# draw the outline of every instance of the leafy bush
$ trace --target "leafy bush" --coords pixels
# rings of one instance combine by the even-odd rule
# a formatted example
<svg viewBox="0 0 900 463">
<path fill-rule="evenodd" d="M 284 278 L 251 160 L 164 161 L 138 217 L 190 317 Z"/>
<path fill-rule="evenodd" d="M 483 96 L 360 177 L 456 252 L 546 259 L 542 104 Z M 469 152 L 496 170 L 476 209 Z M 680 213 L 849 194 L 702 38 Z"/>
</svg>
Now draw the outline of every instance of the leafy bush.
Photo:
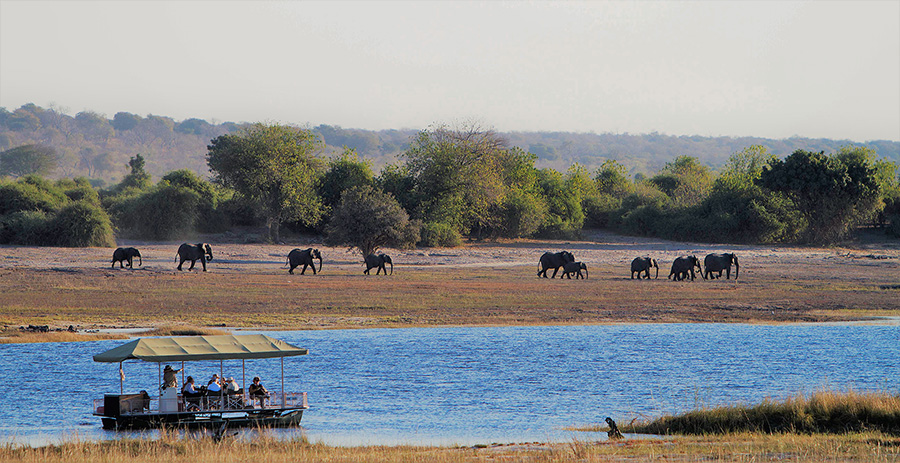
<svg viewBox="0 0 900 463">
<path fill-rule="evenodd" d="M 110 205 L 110 213 L 117 228 L 123 235 L 133 238 L 152 240 L 169 240 L 188 236 L 194 231 L 198 217 L 198 205 L 201 201 L 200 196 L 197 192 L 186 188 L 164 184 L 146 193 L 121 199 Z"/>
<path fill-rule="evenodd" d="M 50 216 L 45 212 L 40 210 L 26 210 L 0 216 L 0 244 L 39 245 L 43 245 L 47 244 L 49 233 Z"/>
<path fill-rule="evenodd" d="M 601 194 L 594 196 L 590 196 L 583 199 L 582 203 L 582 207 L 585 217 L 584 226 L 591 228 L 605 228 L 614 223 L 616 214 L 622 205 L 622 200 L 609 194 Z"/>
<path fill-rule="evenodd" d="M 56 211 L 70 200 L 48 181 L 35 177 L 26 177 L 14 183 L 3 184 L 0 188 L 0 215 L 21 211 L 38 210 L 48 212 Z"/>
<path fill-rule="evenodd" d="M 493 235 L 511 238 L 517 238 L 530 236 L 537 232 L 544 221 L 547 211 L 547 204 L 540 198 L 514 188 L 505 197 L 500 204 L 492 210 L 492 214 L 498 217 L 500 225 Z"/>
<path fill-rule="evenodd" d="M 73 180 L 65 179 L 57 180 L 56 187 L 62 190 L 65 195 L 72 201 L 84 201 L 92 204 L 96 206 L 100 206 L 100 200 L 98 192 L 92 186 L 88 180 L 84 178 L 78 178 Z"/>
<path fill-rule="evenodd" d="M 71 247 L 111 247 L 116 245 L 109 217 L 99 206 L 83 201 L 77 201 L 61 209 L 49 222 L 49 228 L 51 235 L 49 245 Z"/>
<path fill-rule="evenodd" d="M 459 232 L 452 226 L 446 223 L 434 222 L 428 222 L 422 227 L 420 245 L 428 247 L 455 247 L 462 245 L 462 238 Z"/>
</svg>

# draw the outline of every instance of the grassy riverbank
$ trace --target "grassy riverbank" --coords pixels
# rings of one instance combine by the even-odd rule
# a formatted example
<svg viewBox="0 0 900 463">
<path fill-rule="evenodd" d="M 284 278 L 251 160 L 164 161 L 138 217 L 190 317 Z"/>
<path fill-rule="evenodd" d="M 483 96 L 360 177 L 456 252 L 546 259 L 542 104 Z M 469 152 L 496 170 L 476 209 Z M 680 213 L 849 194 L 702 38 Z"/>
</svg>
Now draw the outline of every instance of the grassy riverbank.
<svg viewBox="0 0 900 463">
<path fill-rule="evenodd" d="M 527 444 L 466 447 L 462 448 L 397 446 L 338 447 L 297 441 L 286 442 L 264 438 L 248 442 L 226 439 L 217 443 L 208 437 L 192 438 L 163 437 L 156 440 L 138 440 L 126 439 L 100 443 L 75 441 L 60 445 L 36 448 L 11 446 L 0 447 L 0 460 L 32 463 L 95 463 L 121 461 L 148 463 L 299 462 L 436 462 L 440 463 L 518 461 L 541 463 L 575 462 L 695 461 L 757 462 L 774 460 L 800 462 L 894 462 L 900 460 L 900 439 L 877 433 L 848 434 L 844 435 L 757 434 L 743 433 L 716 436 L 671 438 L 667 439 L 586 442 L 576 441 L 553 444 Z"/>
<path fill-rule="evenodd" d="M 783 401 L 767 400 L 758 405 L 719 407 L 697 410 L 675 416 L 665 416 L 652 421 L 623 427 L 623 431 L 650 434 L 724 434 L 741 432 L 766 433 L 836 434 L 874 431 L 900 437 L 900 395 L 883 392 L 846 392 L 820 391 L 809 395 L 800 394 Z"/>
</svg>

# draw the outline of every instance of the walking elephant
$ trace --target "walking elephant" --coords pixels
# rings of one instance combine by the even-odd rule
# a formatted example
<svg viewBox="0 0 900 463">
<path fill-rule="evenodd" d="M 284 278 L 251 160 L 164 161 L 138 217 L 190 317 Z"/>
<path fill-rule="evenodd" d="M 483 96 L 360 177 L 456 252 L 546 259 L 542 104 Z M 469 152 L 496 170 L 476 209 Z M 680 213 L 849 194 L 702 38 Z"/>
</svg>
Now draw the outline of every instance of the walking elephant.
<svg viewBox="0 0 900 463">
<path fill-rule="evenodd" d="M 567 251 L 560 251 L 562 252 L 554 253 L 546 252 L 541 256 L 539 264 L 541 268 L 537 274 L 540 277 L 548 278 L 547 277 L 546 273 L 548 269 L 553 268 L 554 272 L 550 278 L 554 278 L 561 266 L 562 268 L 565 264 L 576 261 L 573 254 Z"/>
<path fill-rule="evenodd" d="M 658 280 L 659 268 L 657 260 L 647 257 L 638 257 L 633 260 L 631 264 L 631 278 L 634 279 L 636 274 L 638 280 L 642 279 L 641 274 L 644 273 L 646 279 L 650 279 L 650 274 L 649 272 L 650 268 L 656 268 L 656 277 Z"/>
<path fill-rule="evenodd" d="M 577 279 L 587 279 L 588 275 L 588 271 L 585 264 L 582 262 L 568 262 L 563 267 L 563 274 L 561 278 L 565 277 L 571 280 L 571 274 L 575 274 Z M 582 270 L 585 272 L 582 275 Z"/>
<path fill-rule="evenodd" d="M 363 273 L 369 276 L 371 268 L 377 268 L 376 275 L 383 271 L 386 276 L 388 273 L 385 267 L 385 263 L 390 264 L 391 268 L 391 276 L 393 269 L 393 264 L 390 256 L 386 254 L 371 254 L 365 257 L 365 261 L 366 269 Z"/>
<path fill-rule="evenodd" d="M 206 265 L 207 261 L 213 260 L 213 257 L 210 245 L 205 243 L 199 243 L 195 245 L 184 243 L 179 247 L 175 260 L 179 262 L 177 268 L 180 272 L 184 261 L 188 260 L 192 261 L 188 271 L 193 269 L 197 260 L 201 261 L 203 271 L 207 272 Z"/>
<path fill-rule="evenodd" d="M 732 264 L 735 266 L 735 279 L 738 279 L 739 267 L 738 259 L 734 253 L 724 253 L 720 254 L 712 253 L 705 257 L 704 261 L 705 271 L 704 277 L 708 277 L 710 279 L 721 278 L 723 269 L 726 273 L 726 279 L 730 279 L 731 268 Z M 719 272 L 716 276 L 712 275 L 712 272 Z"/>
<path fill-rule="evenodd" d="M 119 247 L 113 253 L 111 269 L 113 268 L 116 262 L 120 263 L 120 268 L 124 268 L 123 262 L 127 260 L 127 266 L 133 269 L 133 258 L 135 257 L 139 258 L 139 266 L 142 266 L 142 257 L 138 249 L 132 247 L 124 248 Z"/>
<path fill-rule="evenodd" d="M 296 267 L 302 265 L 301 275 L 305 274 L 307 267 L 311 267 L 314 275 L 317 274 L 315 266 L 314 259 L 319 259 L 319 271 L 321 271 L 322 265 L 322 258 L 318 249 L 309 248 L 304 250 L 294 249 L 287 255 L 287 262 L 290 266 L 289 273 L 293 274 Z"/>
<path fill-rule="evenodd" d="M 701 265 L 698 258 L 693 255 L 689 256 L 680 256 L 673 261 L 671 271 L 668 278 L 672 279 L 674 274 L 674 281 L 680 281 L 686 279 L 689 273 L 691 281 L 695 280 L 695 274 L 694 269 L 696 268 L 700 273 L 703 276 Z"/>
</svg>

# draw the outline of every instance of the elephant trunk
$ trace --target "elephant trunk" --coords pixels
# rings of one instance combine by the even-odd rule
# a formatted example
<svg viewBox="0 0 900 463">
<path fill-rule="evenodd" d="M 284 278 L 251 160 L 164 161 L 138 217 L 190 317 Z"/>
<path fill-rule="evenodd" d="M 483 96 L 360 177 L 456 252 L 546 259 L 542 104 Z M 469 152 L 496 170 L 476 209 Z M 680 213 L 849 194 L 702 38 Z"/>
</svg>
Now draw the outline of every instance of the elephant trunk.
<svg viewBox="0 0 900 463">
<path fill-rule="evenodd" d="M 586 267 L 584 270 L 585 279 L 588 279 L 588 271 Z"/>
<path fill-rule="evenodd" d="M 736 256 L 734 260 L 735 270 L 735 280 L 739 279 L 738 278 L 739 270 L 739 266 Z"/>
<path fill-rule="evenodd" d="M 138 255 L 139 259 L 139 266 L 142 266 L 142 256 Z"/>
<path fill-rule="evenodd" d="M 393 265 L 392 261 L 389 261 L 391 269 L 390 271 L 390 275 L 392 275 L 393 269 Z"/>
<path fill-rule="evenodd" d="M 658 279 L 659 273 L 659 267 L 658 265 L 654 265 L 654 266 L 656 269 L 656 274 L 655 279 Z M 649 275 L 649 272 L 648 273 Z"/>
<path fill-rule="evenodd" d="M 318 257 L 319 263 L 319 267 L 318 272 L 321 272 L 322 266 L 322 260 L 321 256 Z"/>
</svg>

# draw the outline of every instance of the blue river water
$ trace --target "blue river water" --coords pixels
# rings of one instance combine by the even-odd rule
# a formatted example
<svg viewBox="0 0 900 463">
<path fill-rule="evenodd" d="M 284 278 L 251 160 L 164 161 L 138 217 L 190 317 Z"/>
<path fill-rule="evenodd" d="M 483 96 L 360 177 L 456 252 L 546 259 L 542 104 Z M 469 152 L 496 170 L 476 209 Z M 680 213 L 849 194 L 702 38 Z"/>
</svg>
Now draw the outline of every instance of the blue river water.
<svg viewBox="0 0 900 463">
<path fill-rule="evenodd" d="M 641 324 L 635 325 L 434 328 L 272 332 L 263 333 L 309 349 L 310 355 L 285 359 L 286 391 L 307 391 L 311 408 L 303 415 L 303 428 L 279 431 L 279 436 L 304 436 L 313 442 L 347 445 L 382 444 L 422 444 L 463 445 L 601 438 L 600 433 L 577 433 L 562 428 L 600 423 L 609 415 L 621 423 L 636 417 L 652 417 L 712 405 L 750 403 L 824 389 L 900 391 L 900 325 L 841 325 Z M 35 445 L 67 439 L 112 439 L 126 434 L 101 430 L 100 420 L 92 415 L 92 399 L 119 391 L 118 364 L 96 364 L 91 357 L 126 341 L 100 341 L 80 343 L 0 344 L 0 367 L 8 376 L 0 385 L 0 441 Z M 158 379 L 158 365 L 136 361 L 125 363 L 125 392 L 153 391 Z M 246 362 L 247 379 L 258 374 L 270 390 L 280 390 L 280 361 L 271 359 Z M 221 368 L 217 362 L 188 362 L 186 372 L 204 380 Z M 225 375 L 241 379 L 241 361 L 225 361 Z"/>
</svg>

